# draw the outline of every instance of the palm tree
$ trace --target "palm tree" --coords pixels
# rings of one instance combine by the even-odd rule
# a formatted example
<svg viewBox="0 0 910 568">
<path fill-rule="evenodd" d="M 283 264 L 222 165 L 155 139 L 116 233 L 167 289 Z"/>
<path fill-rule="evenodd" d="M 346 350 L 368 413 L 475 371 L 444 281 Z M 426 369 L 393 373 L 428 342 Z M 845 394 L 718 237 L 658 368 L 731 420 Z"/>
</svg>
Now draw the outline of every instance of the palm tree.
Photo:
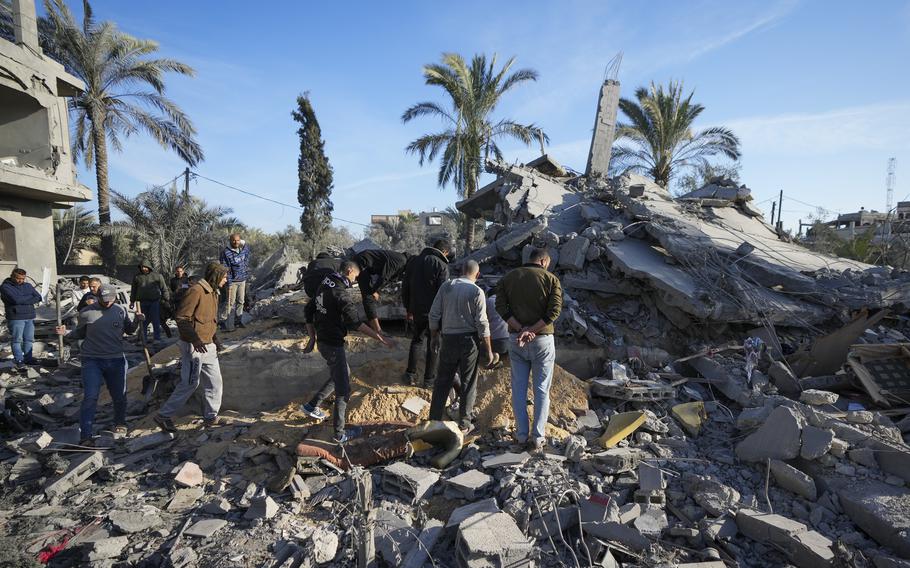
<svg viewBox="0 0 910 568">
<path fill-rule="evenodd" d="M 53 223 L 56 261 L 58 266 L 63 266 L 70 258 L 74 258 L 84 251 L 92 248 L 90 240 L 97 235 L 97 226 L 91 212 L 81 206 L 77 205 L 64 212 L 56 208 L 53 212 Z"/>
<path fill-rule="evenodd" d="M 649 89 L 640 88 L 635 91 L 635 100 L 620 98 L 619 108 L 629 122 L 617 124 L 616 141 L 628 141 L 630 145 L 619 144 L 612 149 L 613 168 L 645 172 L 658 184 L 666 188 L 673 176 L 682 168 L 698 166 L 705 167 L 709 165 L 709 158 L 720 154 L 733 161 L 740 159 L 740 142 L 733 132 L 723 127 L 712 127 L 693 133 L 691 128 L 694 121 L 704 110 L 703 105 L 692 102 L 693 91 L 683 98 L 683 84 L 671 81 L 666 90 L 652 82 Z"/>
<path fill-rule="evenodd" d="M 485 55 L 475 55 L 469 65 L 459 54 L 443 54 L 441 63 L 425 65 L 423 71 L 426 84 L 442 87 L 450 99 L 450 108 L 434 102 L 420 102 L 407 109 L 402 116 L 402 121 L 406 123 L 418 117 L 429 116 L 441 119 L 445 126 L 444 130 L 419 137 L 407 146 L 407 152 L 418 154 L 420 165 L 440 157 L 438 184 L 441 189 L 452 182 L 461 198 L 470 198 L 477 189 L 483 161 L 491 156 L 502 160 L 502 153 L 497 143 L 500 138 L 510 137 L 529 145 L 534 141 L 547 136 L 534 124 L 524 125 L 505 118 L 494 122 L 492 114 L 505 93 L 523 83 L 537 80 L 537 72 L 531 69 L 520 69 L 509 74 L 515 58 L 511 58 L 496 72 L 496 54 L 488 62 Z M 473 225 L 466 222 L 466 250 L 471 251 L 474 236 Z"/>
<path fill-rule="evenodd" d="M 84 15 L 82 25 L 78 24 L 63 0 L 44 0 L 46 11 L 54 26 L 56 43 L 64 66 L 86 84 L 86 91 L 70 100 L 73 128 L 73 149 L 75 158 L 83 157 L 87 165 L 95 167 L 98 197 L 98 218 L 102 228 L 110 226 L 110 192 L 108 180 L 108 143 L 116 152 L 122 149 L 121 138 L 141 132 L 149 134 L 161 145 L 174 151 L 191 167 L 203 160 L 203 151 L 195 139 L 196 131 L 188 117 L 175 103 L 165 96 L 164 74 L 170 72 L 191 76 L 195 74 L 192 68 L 176 60 L 153 56 L 158 50 L 157 42 L 133 37 L 118 30 L 112 22 L 95 22 L 89 0 L 83 0 Z M 109 231 L 103 231 L 101 242 L 102 259 L 109 272 L 116 268 L 113 239 Z"/>
<path fill-rule="evenodd" d="M 206 260 L 216 259 L 229 231 L 243 226 L 236 218 L 230 217 L 231 209 L 223 207 L 211 207 L 200 198 L 188 196 L 174 186 L 168 189 L 154 188 L 130 198 L 113 190 L 113 205 L 126 216 L 126 220 L 115 222 L 101 231 L 110 236 L 123 236 L 132 238 L 159 271 L 166 274 L 171 273 L 177 265 L 191 266 L 200 265 Z"/>
</svg>

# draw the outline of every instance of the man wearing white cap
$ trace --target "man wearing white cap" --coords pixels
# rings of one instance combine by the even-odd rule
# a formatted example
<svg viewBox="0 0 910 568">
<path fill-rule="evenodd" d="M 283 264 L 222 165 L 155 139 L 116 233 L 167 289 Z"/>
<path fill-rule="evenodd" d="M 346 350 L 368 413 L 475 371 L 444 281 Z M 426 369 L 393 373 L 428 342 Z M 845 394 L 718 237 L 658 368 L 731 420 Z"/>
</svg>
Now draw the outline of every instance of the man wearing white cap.
<svg viewBox="0 0 910 568">
<path fill-rule="evenodd" d="M 135 318 L 131 320 L 125 307 L 116 303 L 117 289 L 109 284 L 102 284 L 98 291 L 99 301 L 80 310 L 77 328 L 67 333 L 65 326 L 56 327 L 58 335 L 65 335 L 64 340 L 83 340 L 81 348 L 82 377 L 84 392 L 80 416 L 81 445 L 90 447 L 93 443 L 93 424 L 102 382 L 106 385 L 112 399 L 114 411 L 114 433 L 122 436 L 127 433 L 126 420 L 126 385 L 127 361 L 124 354 L 123 335 L 133 333 L 144 318 L 143 314 L 135 314 Z"/>
</svg>

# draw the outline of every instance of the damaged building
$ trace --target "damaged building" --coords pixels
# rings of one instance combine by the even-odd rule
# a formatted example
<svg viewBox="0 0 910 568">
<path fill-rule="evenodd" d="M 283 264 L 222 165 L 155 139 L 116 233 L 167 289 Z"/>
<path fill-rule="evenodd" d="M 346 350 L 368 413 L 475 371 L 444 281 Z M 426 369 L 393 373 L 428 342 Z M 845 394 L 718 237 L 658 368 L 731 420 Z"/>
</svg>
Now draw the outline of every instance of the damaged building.
<svg viewBox="0 0 910 568">
<path fill-rule="evenodd" d="M 34 0 L 12 0 L 15 42 L 0 39 L 0 274 L 7 276 L 13 267 L 20 266 L 40 282 L 43 269 L 49 269 L 52 282 L 56 274 L 52 210 L 71 207 L 73 203 L 89 201 L 92 197 L 90 190 L 78 182 L 71 152 L 68 122 L 67 98 L 78 95 L 85 87 L 81 81 L 64 70 L 63 66 L 43 53 L 39 45 Z"/>
</svg>

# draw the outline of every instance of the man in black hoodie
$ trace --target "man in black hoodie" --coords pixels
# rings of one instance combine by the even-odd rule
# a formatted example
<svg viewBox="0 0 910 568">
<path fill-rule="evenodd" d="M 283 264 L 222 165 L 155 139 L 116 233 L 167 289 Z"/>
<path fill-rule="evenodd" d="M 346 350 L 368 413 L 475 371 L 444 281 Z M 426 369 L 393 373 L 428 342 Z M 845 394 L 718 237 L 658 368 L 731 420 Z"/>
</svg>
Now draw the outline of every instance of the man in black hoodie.
<svg viewBox="0 0 910 568">
<path fill-rule="evenodd" d="M 402 296 L 408 319 L 413 324 L 413 330 L 407 367 L 405 374 L 405 383 L 412 385 L 417 385 L 417 359 L 425 337 L 429 334 L 429 313 L 435 297 L 439 289 L 448 278 L 448 258 L 452 247 L 447 239 L 439 239 L 416 256 L 409 259 L 402 283 Z M 434 343 L 428 340 L 426 354 L 423 384 L 423 388 L 432 389 L 435 382 L 438 365 L 438 350 L 434 348 Z"/>
<path fill-rule="evenodd" d="M 369 325 L 376 333 L 381 333 L 377 311 L 380 288 L 386 284 L 400 279 L 405 269 L 408 259 L 407 254 L 389 250 L 366 250 L 355 255 L 352 260 L 358 265 L 360 272 L 356 279 L 361 292 L 363 305 Z"/>
<path fill-rule="evenodd" d="M 310 353 L 317 344 L 319 353 L 328 363 L 330 377 L 310 402 L 302 406 L 301 410 L 319 421 L 327 417 L 318 407 L 334 392 L 335 406 L 333 421 L 336 442 L 342 444 L 360 433 L 356 428 L 345 432 L 345 417 L 347 403 L 350 397 L 350 371 L 346 360 L 345 339 L 349 330 L 357 330 L 379 341 L 388 347 L 394 347 L 394 342 L 359 321 L 356 307 L 345 292 L 357 278 L 360 269 L 354 262 L 344 261 L 338 272 L 333 272 L 324 278 L 314 297 L 306 304 L 305 317 L 310 340 L 303 352 Z"/>
<path fill-rule="evenodd" d="M 344 259 L 338 257 L 330 252 L 320 252 L 307 266 L 302 278 L 305 291 L 309 298 L 314 298 L 319 286 L 326 277 L 332 273 L 339 272 Z"/>
</svg>

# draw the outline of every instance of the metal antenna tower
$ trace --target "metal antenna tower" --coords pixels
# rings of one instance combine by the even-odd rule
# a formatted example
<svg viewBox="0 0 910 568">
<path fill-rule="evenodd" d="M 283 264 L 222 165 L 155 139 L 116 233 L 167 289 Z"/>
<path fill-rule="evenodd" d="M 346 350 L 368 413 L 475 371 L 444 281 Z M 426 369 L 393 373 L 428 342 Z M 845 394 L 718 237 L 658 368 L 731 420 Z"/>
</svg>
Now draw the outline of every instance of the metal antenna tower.
<svg viewBox="0 0 910 568">
<path fill-rule="evenodd" d="M 896 158 L 890 157 L 888 161 L 886 184 L 886 211 L 890 213 L 894 205 L 893 201 L 894 197 L 895 176 L 896 168 Z"/>
<path fill-rule="evenodd" d="M 623 52 L 619 51 L 608 63 L 605 69 L 604 78 L 604 82 L 611 81 L 618 81 L 618 74 L 623 58 Z"/>
</svg>

